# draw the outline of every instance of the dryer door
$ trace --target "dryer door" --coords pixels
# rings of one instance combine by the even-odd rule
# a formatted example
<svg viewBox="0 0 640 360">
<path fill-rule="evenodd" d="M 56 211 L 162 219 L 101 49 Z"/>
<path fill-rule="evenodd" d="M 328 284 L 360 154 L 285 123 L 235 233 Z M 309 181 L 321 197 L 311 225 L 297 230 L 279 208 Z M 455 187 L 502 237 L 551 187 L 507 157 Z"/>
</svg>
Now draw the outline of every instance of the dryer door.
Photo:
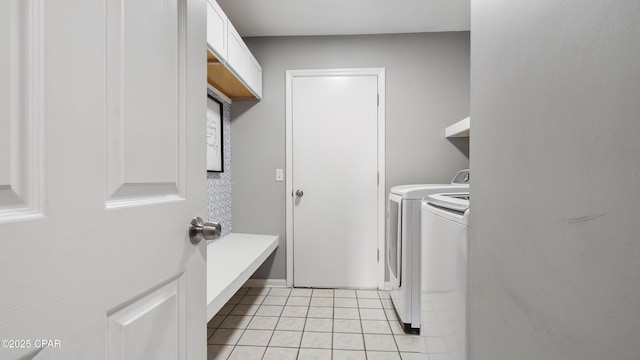
<svg viewBox="0 0 640 360">
<path fill-rule="evenodd" d="M 394 194 L 389 195 L 388 209 L 389 209 L 387 221 L 387 261 L 389 272 L 389 279 L 392 290 L 400 287 L 401 283 L 402 259 L 402 241 L 401 237 L 402 233 L 402 196 Z"/>
</svg>

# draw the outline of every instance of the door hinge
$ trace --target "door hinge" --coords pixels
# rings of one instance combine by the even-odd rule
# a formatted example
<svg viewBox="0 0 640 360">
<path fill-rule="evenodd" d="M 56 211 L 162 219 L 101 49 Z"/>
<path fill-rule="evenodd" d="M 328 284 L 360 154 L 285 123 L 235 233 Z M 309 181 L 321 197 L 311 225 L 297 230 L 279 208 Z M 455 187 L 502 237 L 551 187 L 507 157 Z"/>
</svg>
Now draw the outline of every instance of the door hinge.
<svg viewBox="0 0 640 360">
<path fill-rule="evenodd" d="M 379 185 L 379 172 L 377 172 L 377 185 Z"/>
<path fill-rule="evenodd" d="M 379 254 L 380 252 L 378 248 L 377 251 L 377 261 L 378 263 L 380 259 Z"/>
<path fill-rule="evenodd" d="M 377 94 L 377 104 L 379 107 L 379 94 Z"/>
</svg>

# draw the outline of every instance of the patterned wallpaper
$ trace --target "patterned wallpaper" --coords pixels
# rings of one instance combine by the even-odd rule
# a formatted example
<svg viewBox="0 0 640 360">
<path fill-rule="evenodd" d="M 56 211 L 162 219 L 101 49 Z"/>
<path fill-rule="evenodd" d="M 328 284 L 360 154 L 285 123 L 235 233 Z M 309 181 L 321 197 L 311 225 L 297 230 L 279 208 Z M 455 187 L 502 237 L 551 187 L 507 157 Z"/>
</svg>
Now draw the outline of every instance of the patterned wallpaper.
<svg viewBox="0 0 640 360">
<path fill-rule="evenodd" d="M 230 111 L 230 104 L 226 102 L 220 97 L 212 91 L 208 90 L 208 94 L 223 103 L 223 173 L 207 172 L 207 220 L 220 223 L 222 227 L 222 236 L 229 234 L 232 229 L 231 190 L 231 142 Z"/>
</svg>

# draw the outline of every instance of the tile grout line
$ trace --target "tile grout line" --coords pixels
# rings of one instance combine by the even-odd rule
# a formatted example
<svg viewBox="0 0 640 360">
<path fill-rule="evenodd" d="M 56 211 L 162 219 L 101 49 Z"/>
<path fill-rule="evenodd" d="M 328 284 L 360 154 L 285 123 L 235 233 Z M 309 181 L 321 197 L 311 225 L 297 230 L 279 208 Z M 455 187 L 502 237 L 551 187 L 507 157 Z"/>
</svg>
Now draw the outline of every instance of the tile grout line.
<svg viewBox="0 0 640 360">
<path fill-rule="evenodd" d="M 283 305 L 283 310 L 281 311 L 277 321 L 276 320 L 276 325 L 273 330 L 269 339 L 269 340 L 266 345 L 265 350 L 261 358 L 263 360 L 266 355 L 268 348 L 269 350 L 269 345 L 275 333 L 277 325 L 278 324 L 282 314 L 284 311 L 284 306 L 286 306 L 287 301 L 288 303 L 289 296 L 287 296 L 287 300 L 285 300 L 285 305 Z M 263 303 L 265 299 L 266 301 L 266 295 L 264 300 L 263 298 Z"/>
<path fill-rule="evenodd" d="M 238 346 L 238 344 L 246 331 L 246 326 L 242 331 L 242 333 L 238 339 L 235 343 L 232 349 L 232 350 L 227 357 L 227 360 L 232 355 Z M 248 291 L 244 293 L 242 297 L 239 301 L 246 296 L 247 296 L 249 290 L 246 290 Z M 239 302 L 232 310 L 233 313 L 233 311 L 239 304 Z M 253 318 L 253 316 L 252 316 L 250 322 L 249 320 L 249 324 Z"/>
<path fill-rule="evenodd" d="M 360 319 L 359 318 L 359 322 L 361 334 L 363 345 L 364 350 L 365 354 L 365 359 L 368 359 L 367 349 L 365 340 L 364 327 L 362 321 L 362 317 L 360 313 L 360 309 L 359 302 L 357 299 L 358 310 Z M 357 297 L 357 293 L 356 291 L 356 295 Z"/>
</svg>

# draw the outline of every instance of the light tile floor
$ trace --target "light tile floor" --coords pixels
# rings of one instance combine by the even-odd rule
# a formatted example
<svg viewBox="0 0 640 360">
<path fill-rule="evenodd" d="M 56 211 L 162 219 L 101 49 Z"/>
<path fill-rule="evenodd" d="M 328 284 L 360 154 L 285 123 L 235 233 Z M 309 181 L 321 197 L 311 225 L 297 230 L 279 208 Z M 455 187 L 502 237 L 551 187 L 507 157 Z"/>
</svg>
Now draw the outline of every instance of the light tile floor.
<svg viewBox="0 0 640 360">
<path fill-rule="evenodd" d="M 397 319 L 387 292 L 371 290 L 324 289 L 252 288 L 242 287 L 208 324 L 208 360 L 272 360 L 402 360 L 415 359 L 430 360 L 425 348 L 425 341 L 415 334 L 405 334 Z"/>
</svg>

